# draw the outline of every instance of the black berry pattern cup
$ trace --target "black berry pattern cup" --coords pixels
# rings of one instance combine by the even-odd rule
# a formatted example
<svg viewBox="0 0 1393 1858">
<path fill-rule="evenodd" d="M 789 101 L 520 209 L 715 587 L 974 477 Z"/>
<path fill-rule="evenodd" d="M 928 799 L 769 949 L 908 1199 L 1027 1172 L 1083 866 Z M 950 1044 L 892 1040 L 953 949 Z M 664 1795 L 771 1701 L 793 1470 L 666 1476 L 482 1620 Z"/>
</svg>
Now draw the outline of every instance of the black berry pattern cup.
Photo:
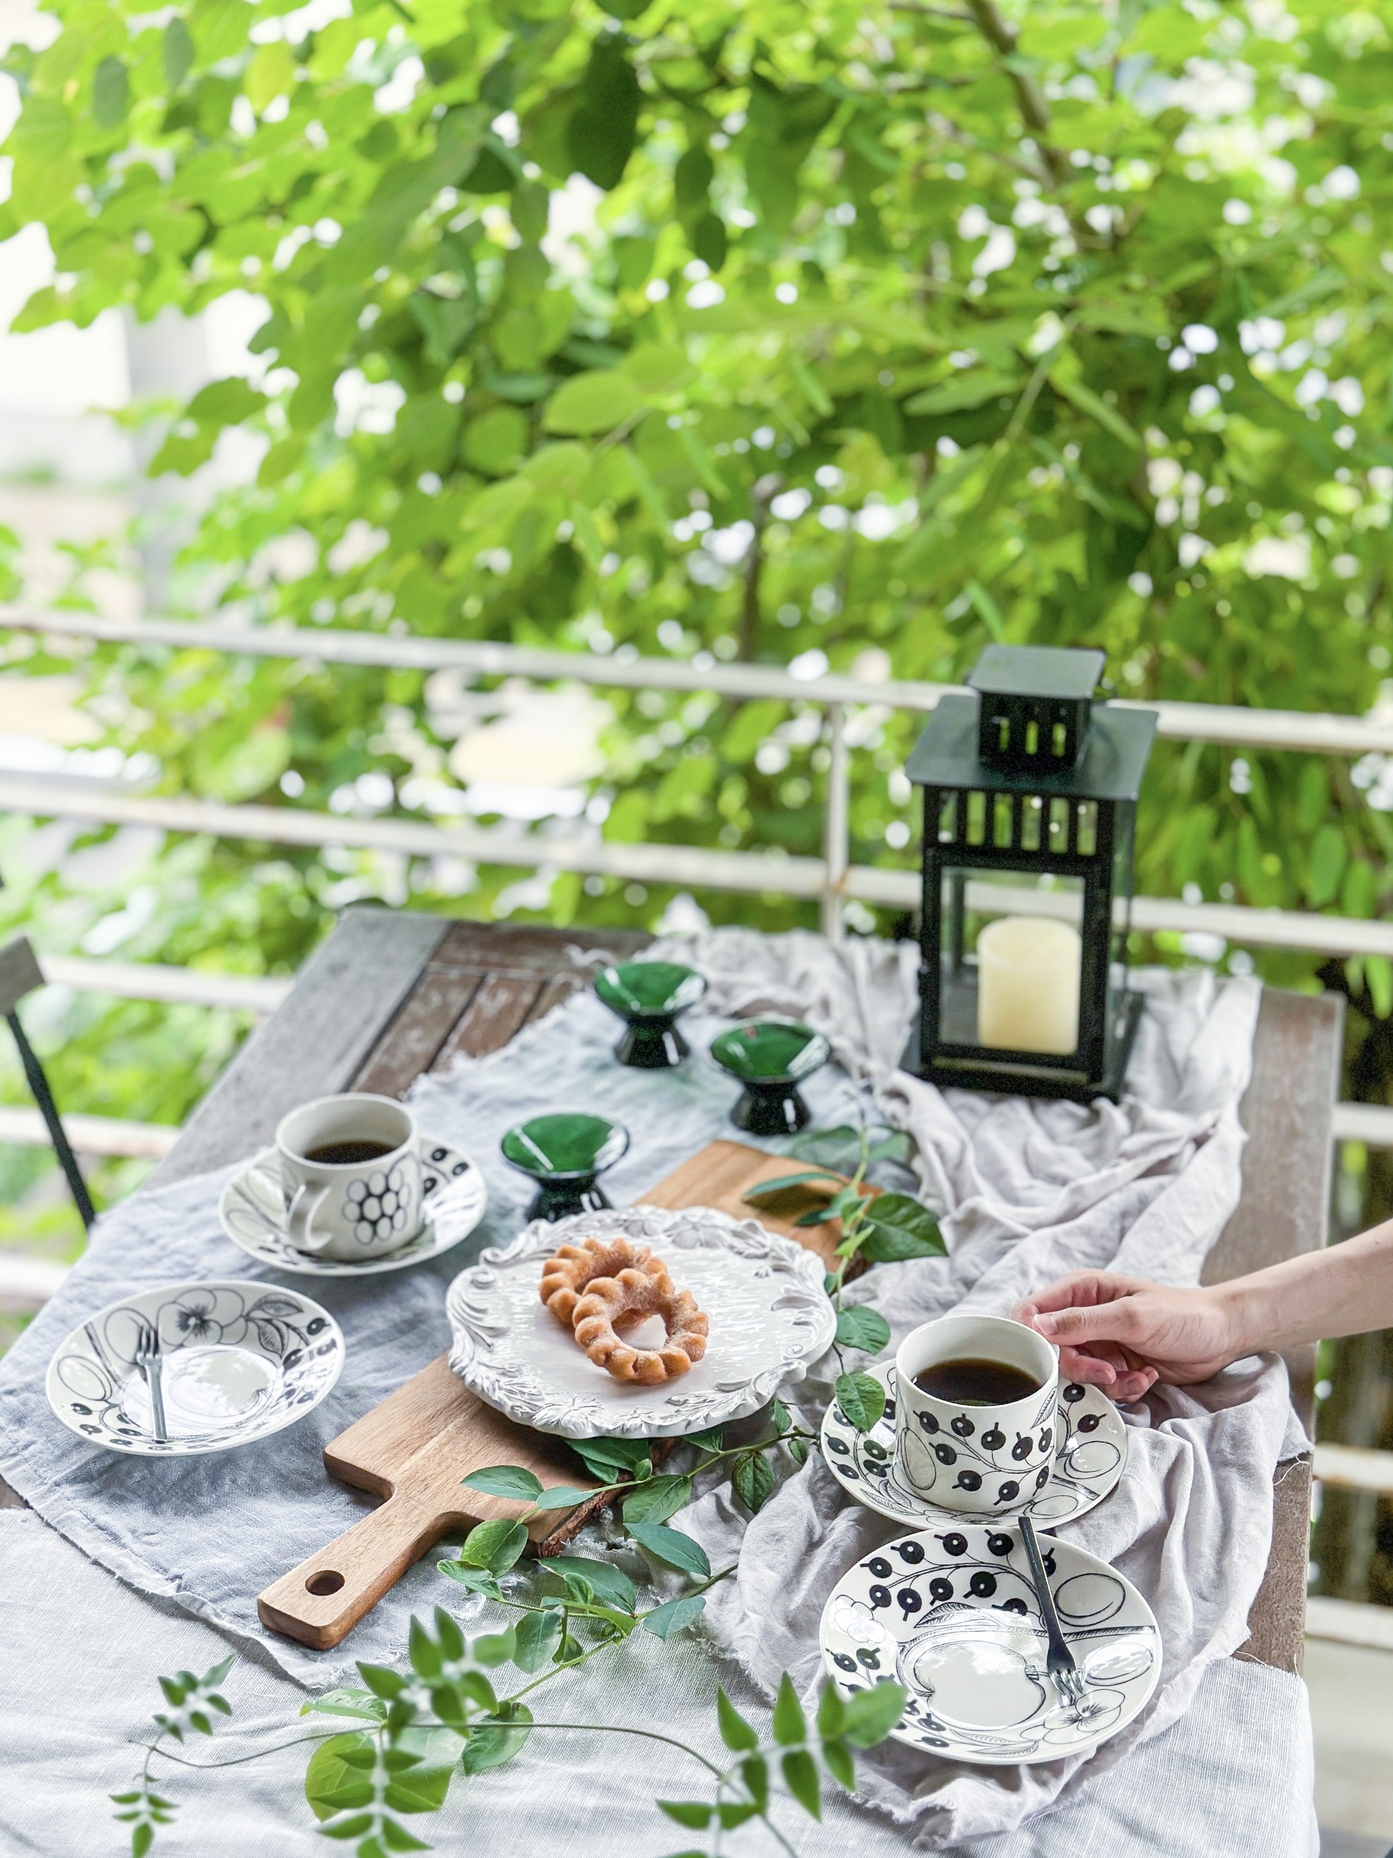
<svg viewBox="0 0 1393 1858">
<path fill-rule="evenodd" d="M 1049 1482 L 1059 1431 L 1057 1408 L 1058 1359 L 1055 1349 L 1032 1329 L 1002 1318 L 963 1315 L 944 1317 L 913 1330 L 897 1352 L 896 1462 L 902 1479 L 927 1502 L 974 1517 L 1006 1516 L 1022 1508 Z M 1027 1389 L 1020 1397 L 995 1403 L 942 1398 L 919 1385 L 919 1378 L 951 1382 L 955 1369 L 984 1369 L 1000 1368 L 1001 1379 Z"/>
</svg>

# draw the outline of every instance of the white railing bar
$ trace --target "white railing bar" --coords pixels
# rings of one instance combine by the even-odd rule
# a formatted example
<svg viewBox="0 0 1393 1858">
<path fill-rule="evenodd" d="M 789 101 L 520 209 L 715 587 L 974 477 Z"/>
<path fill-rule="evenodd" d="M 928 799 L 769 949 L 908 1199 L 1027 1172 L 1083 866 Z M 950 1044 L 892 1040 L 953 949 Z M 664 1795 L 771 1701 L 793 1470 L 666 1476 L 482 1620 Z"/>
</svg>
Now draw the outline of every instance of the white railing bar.
<svg viewBox="0 0 1393 1858">
<path fill-rule="evenodd" d="M 517 676 L 538 681 L 572 680 L 599 686 L 715 692 L 733 697 L 875 705 L 926 713 L 957 686 L 920 681 L 877 682 L 838 675 L 801 679 L 778 667 L 527 649 L 496 642 L 439 639 L 328 628 L 318 630 L 162 620 L 119 620 L 83 613 L 26 609 L 0 604 L 0 628 L 117 643 L 154 643 L 178 648 L 416 670 L 460 669 L 476 676 Z M 1172 701 L 1117 699 L 1122 707 L 1154 709 L 1160 736 L 1229 746 L 1340 754 L 1393 753 L 1393 720 Z"/>
<path fill-rule="evenodd" d="M 46 981 L 93 993 L 157 1002 L 242 1009 L 264 1014 L 272 1012 L 285 1000 L 294 982 L 288 979 L 234 975 L 167 965 L 45 954 L 39 957 Z"/>
<path fill-rule="evenodd" d="M 821 901 L 821 926 L 824 936 L 832 943 L 839 943 L 843 938 L 842 889 L 849 863 L 849 762 L 845 734 L 845 705 L 835 701 L 827 706 L 829 746 L 823 838 L 825 877 Z"/>
<path fill-rule="evenodd" d="M 363 819 L 287 807 L 230 804 L 127 792 L 111 782 L 0 771 L 0 809 L 40 817 L 67 817 L 114 824 L 148 824 L 163 830 L 309 846 L 335 845 L 427 857 L 451 855 L 481 862 L 613 876 L 630 881 L 821 899 L 829 886 L 825 859 L 776 853 L 723 852 L 701 847 L 592 840 L 569 834 L 531 835 L 467 825 L 440 826 L 396 818 Z M 1133 926 L 1146 933 L 1202 931 L 1242 945 L 1277 947 L 1342 956 L 1377 954 L 1393 957 L 1393 924 L 1297 912 L 1139 897 L 1133 901 Z M 921 894 L 918 874 L 878 867 L 849 866 L 840 895 L 903 910 L 914 910 Z"/>
<path fill-rule="evenodd" d="M 1359 1142 L 1375 1147 L 1393 1147 L 1393 1107 L 1351 1102 L 1340 1102 L 1335 1105 L 1332 1134 L 1335 1140 Z"/>
<path fill-rule="evenodd" d="M 1306 1637 L 1336 1641 L 1369 1648 L 1393 1651 L 1393 1608 L 1375 1604 L 1346 1601 L 1322 1596 L 1309 1596 L 1306 1603 Z"/>
<path fill-rule="evenodd" d="M 57 1260 L 6 1251 L 0 1252 L 0 1307 L 28 1310 L 40 1308 L 56 1293 L 69 1271 L 69 1266 Z"/>
<path fill-rule="evenodd" d="M 1317 1443 L 1314 1447 L 1313 1475 L 1322 1483 L 1335 1487 L 1371 1491 L 1382 1494 L 1393 1494 L 1393 1453 L 1332 1443 Z"/>
<path fill-rule="evenodd" d="M 108 1157 L 162 1159 L 172 1149 L 181 1131 L 176 1127 L 64 1112 L 61 1119 L 72 1147 L 80 1154 Z M 32 1147 L 48 1147 L 51 1139 L 39 1110 L 25 1106 L 4 1106 L 0 1108 L 0 1142 Z"/>
</svg>

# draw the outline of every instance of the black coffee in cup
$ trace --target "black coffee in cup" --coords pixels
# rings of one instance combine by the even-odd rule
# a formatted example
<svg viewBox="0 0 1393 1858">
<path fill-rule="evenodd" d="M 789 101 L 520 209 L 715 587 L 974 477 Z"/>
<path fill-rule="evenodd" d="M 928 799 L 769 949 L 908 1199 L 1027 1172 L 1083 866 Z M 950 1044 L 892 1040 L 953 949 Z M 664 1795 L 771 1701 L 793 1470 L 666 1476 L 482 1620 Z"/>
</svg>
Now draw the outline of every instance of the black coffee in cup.
<svg viewBox="0 0 1393 1858">
<path fill-rule="evenodd" d="M 960 1358 L 941 1361 L 924 1368 L 913 1376 L 914 1385 L 927 1395 L 952 1405 L 992 1407 L 1008 1405 L 1028 1398 L 1040 1390 L 1044 1382 L 1021 1369 L 995 1360 L 980 1358 Z"/>
<path fill-rule="evenodd" d="M 305 1157 L 310 1162 L 328 1165 L 346 1165 L 363 1164 L 383 1157 L 393 1152 L 393 1145 L 377 1140 L 361 1139 L 331 1142 L 308 1150 Z"/>
</svg>

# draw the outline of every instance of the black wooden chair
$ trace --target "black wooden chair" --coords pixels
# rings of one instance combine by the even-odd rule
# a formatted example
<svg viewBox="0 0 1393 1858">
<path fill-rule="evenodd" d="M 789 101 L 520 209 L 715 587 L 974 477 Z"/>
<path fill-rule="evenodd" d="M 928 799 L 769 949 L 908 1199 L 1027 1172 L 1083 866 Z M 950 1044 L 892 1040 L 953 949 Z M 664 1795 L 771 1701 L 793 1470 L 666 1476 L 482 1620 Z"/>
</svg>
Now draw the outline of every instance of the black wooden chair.
<svg viewBox="0 0 1393 1858">
<path fill-rule="evenodd" d="M 0 949 L 0 1011 L 4 1014 L 18 1050 L 30 1088 L 46 1124 L 55 1151 L 85 1226 L 89 1229 L 97 1216 L 58 1112 L 47 1077 L 22 1028 L 17 1012 L 18 1002 L 44 983 L 44 976 L 27 937 L 20 936 Z"/>
</svg>

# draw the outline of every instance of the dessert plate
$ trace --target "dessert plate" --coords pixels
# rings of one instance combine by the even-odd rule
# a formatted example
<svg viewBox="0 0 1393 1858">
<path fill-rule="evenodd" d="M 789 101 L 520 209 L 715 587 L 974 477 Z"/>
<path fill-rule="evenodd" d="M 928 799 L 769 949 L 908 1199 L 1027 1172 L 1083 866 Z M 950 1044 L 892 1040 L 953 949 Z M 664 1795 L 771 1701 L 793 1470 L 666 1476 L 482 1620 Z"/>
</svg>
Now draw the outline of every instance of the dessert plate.
<svg viewBox="0 0 1393 1858">
<path fill-rule="evenodd" d="M 326 1398 L 339 1377 L 345 1358 L 344 1338 L 336 1322 L 320 1305 L 298 1292 L 262 1282 L 209 1281 L 183 1283 L 136 1293 L 94 1314 L 68 1336 L 50 1361 L 45 1388 L 51 1408 L 65 1426 L 90 1442 L 132 1455 L 176 1457 L 221 1451 L 262 1439 L 295 1423 Z M 147 1324 L 158 1334 L 167 1441 L 154 1438 L 150 1390 L 134 1359 L 140 1337 Z"/>
<path fill-rule="evenodd" d="M 1065 1382 L 1059 1388 L 1058 1448 L 1048 1484 L 1024 1509 L 1037 1527 L 1052 1528 L 1081 1516 L 1101 1502 L 1119 1483 L 1127 1458 L 1127 1428 L 1116 1406 L 1098 1388 Z M 824 1414 L 821 1442 L 824 1459 L 843 1487 L 862 1504 L 889 1519 L 915 1527 L 949 1526 L 962 1521 L 961 1514 L 928 1502 L 899 1477 L 895 1461 L 895 1367 L 887 1361 L 867 1370 L 887 1391 L 885 1412 L 870 1433 L 857 1431 L 834 1400 Z M 1010 1517 L 1001 1519 L 1001 1527 L 1009 1527 Z"/>
<path fill-rule="evenodd" d="M 450 1285 L 446 1305 L 454 1336 L 449 1365 L 479 1397 L 521 1424 L 575 1438 L 680 1436 L 749 1415 L 767 1404 L 784 1380 L 798 1380 L 831 1345 L 836 1316 L 823 1287 L 824 1266 L 818 1255 L 760 1225 L 704 1207 L 669 1210 L 641 1205 L 533 1222 L 508 1247 L 488 1249 Z M 562 1244 L 623 1237 L 648 1246 L 667 1264 L 675 1287 L 689 1289 L 711 1324 L 706 1354 L 686 1374 L 653 1387 L 622 1383 L 594 1364 L 540 1300 L 541 1265 Z M 625 1334 L 641 1348 L 654 1342 L 641 1328 Z"/>
<path fill-rule="evenodd" d="M 1057 1539 L 1041 1543 L 1044 1566 L 1067 1643 L 1086 1682 L 1085 1699 L 1076 1706 L 1059 1695 L 1046 1670 L 1048 1641 L 1018 1528 L 960 1523 L 951 1529 L 920 1532 L 892 1541 L 849 1569 L 832 1593 L 822 1615 L 819 1638 L 826 1671 L 847 1692 L 893 1679 L 911 1692 L 894 1738 L 949 1761 L 982 1764 L 1046 1762 L 1089 1751 L 1132 1721 L 1149 1700 L 1159 1678 L 1162 1646 L 1155 1617 L 1137 1590 L 1107 1562 Z"/>
<path fill-rule="evenodd" d="M 295 1248 L 287 1235 L 285 1205 L 276 1149 L 264 1149 L 233 1176 L 220 1197 L 219 1216 L 225 1232 L 248 1255 L 278 1270 L 318 1277 L 359 1277 L 404 1269 L 451 1249 L 477 1227 L 487 1205 L 487 1192 L 483 1177 L 469 1158 L 447 1144 L 427 1139 L 422 1142 L 422 1226 L 416 1234 L 392 1252 L 368 1255 L 360 1263 L 316 1257 Z"/>
</svg>

